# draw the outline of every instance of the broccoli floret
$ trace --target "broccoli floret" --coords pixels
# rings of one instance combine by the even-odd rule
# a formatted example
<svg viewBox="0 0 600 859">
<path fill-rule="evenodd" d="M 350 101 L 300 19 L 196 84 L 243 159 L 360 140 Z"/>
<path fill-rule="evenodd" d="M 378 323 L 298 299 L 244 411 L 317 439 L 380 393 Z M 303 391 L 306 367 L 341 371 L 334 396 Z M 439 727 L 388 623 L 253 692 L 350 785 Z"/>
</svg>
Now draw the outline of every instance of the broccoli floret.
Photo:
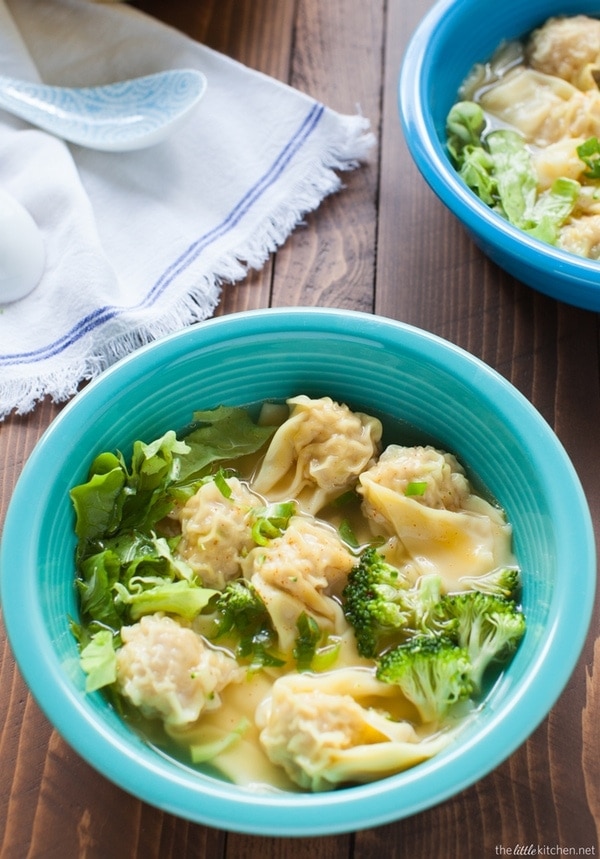
<svg viewBox="0 0 600 859">
<path fill-rule="evenodd" d="M 350 571 L 347 583 L 342 594 L 345 615 L 354 630 L 359 653 L 366 657 L 372 657 L 378 654 L 390 638 L 408 624 L 409 618 L 404 600 L 407 584 L 397 569 L 387 563 L 381 555 L 373 548 L 368 548 L 362 554 L 358 565 Z"/>
<path fill-rule="evenodd" d="M 520 571 L 518 567 L 512 566 L 508 567 L 500 567 L 482 576 L 464 577 L 460 580 L 462 584 L 467 584 L 470 589 L 516 601 L 521 586 Z"/>
<path fill-rule="evenodd" d="M 488 666 L 494 662 L 503 663 L 514 653 L 525 632 L 526 624 L 524 615 L 514 601 L 491 594 L 476 592 L 466 592 L 445 597 L 442 602 L 444 613 L 450 618 L 455 618 L 457 622 L 455 634 L 456 643 L 467 650 L 471 664 L 471 677 L 475 694 L 481 692 L 483 676 Z"/>
<path fill-rule="evenodd" d="M 470 697 L 472 690 L 470 675 L 471 667 L 467 651 L 444 636 L 420 635 L 387 652 L 378 660 L 377 677 L 381 681 L 399 686 L 402 692 L 416 707 L 423 723 L 435 723 L 443 719 L 454 704 Z"/>
<path fill-rule="evenodd" d="M 399 570 L 389 564 L 372 546 L 363 552 L 358 565 L 352 569 L 342 595 L 345 615 L 354 630 L 359 653 L 366 657 L 374 657 L 416 633 L 442 634 L 456 623 L 455 619 L 447 617 L 436 609 L 441 600 L 441 578 L 436 575 L 423 576 L 416 587 L 411 587 L 410 583 Z"/>
<path fill-rule="evenodd" d="M 236 579 L 229 582 L 215 602 L 216 616 L 214 633 L 210 636 L 214 640 L 227 640 L 235 649 L 236 656 L 240 661 L 249 662 L 255 667 L 264 666 L 280 666 L 286 663 L 274 653 L 277 637 L 267 608 L 252 584 L 244 579 Z"/>
</svg>

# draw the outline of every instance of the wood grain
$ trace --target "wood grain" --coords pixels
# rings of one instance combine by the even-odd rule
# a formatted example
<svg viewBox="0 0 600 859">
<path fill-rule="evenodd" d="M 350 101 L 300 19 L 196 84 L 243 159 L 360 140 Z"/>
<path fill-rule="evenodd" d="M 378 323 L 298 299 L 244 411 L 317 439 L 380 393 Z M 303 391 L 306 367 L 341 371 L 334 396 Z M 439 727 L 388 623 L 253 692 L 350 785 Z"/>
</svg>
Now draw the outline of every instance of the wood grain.
<svg viewBox="0 0 600 859">
<path fill-rule="evenodd" d="M 397 107 L 397 74 L 407 40 L 432 0 L 326 0 L 138 0 L 134 5 L 236 59 L 307 92 L 341 113 L 364 112 L 378 138 L 367 164 L 344 177 L 345 190 L 324 200 L 259 272 L 252 272 L 239 284 L 224 284 L 217 315 L 266 306 L 321 305 L 373 311 L 426 328 L 479 356 L 516 385 L 554 427 L 580 475 L 596 524 L 600 516 L 600 404 L 598 316 L 551 300 L 523 286 L 490 262 L 428 189 L 411 162 L 401 131 Z M 562 697 L 527 742 L 494 772 L 431 810 L 386 826 L 336 837 L 284 839 L 246 836 L 194 825 L 152 808 L 127 795 L 90 768 L 52 729 L 23 685 L 0 624 L 0 859 L 107 859 L 372 859 L 488 859 L 520 844 L 599 851 L 600 824 L 600 616 L 597 608 L 584 653 Z M 0 426 L 0 526 L 16 480 L 37 439 L 62 407 L 45 401 L 31 416 L 13 416 Z"/>
</svg>

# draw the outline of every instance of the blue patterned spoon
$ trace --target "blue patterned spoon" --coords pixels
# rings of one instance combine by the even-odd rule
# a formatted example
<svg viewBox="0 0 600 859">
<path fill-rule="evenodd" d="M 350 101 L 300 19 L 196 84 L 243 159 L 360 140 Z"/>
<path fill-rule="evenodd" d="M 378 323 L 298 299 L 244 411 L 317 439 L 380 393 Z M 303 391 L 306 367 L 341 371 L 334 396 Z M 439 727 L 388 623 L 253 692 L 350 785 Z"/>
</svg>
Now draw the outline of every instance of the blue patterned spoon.
<svg viewBox="0 0 600 859">
<path fill-rule="evenodd" d="M 101 86 L 74 88 L 47 85 L 0 76 L 0 108 L 13 114 L 61 138 L 88 148 L 109 151 L 124 151 L 147 147 L 163 140 L 191 112 L 206 90 L 206 78 L 202 73 L 191 69 L 173 69 L 146 76 Z"/>
</svg>

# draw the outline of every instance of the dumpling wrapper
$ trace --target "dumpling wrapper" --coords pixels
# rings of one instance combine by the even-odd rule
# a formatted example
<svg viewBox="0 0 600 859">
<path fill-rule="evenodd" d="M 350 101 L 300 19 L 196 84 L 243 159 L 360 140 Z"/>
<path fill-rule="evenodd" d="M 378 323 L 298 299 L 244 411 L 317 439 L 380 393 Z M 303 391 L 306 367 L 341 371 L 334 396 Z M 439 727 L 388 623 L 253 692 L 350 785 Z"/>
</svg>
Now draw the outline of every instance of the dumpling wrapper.
<svg viewBox="0 0 600 859">
<path fill-rule="evenodd" d="M 527 141 L 538 146 L 545 146 L 566 138 L 586 138 L 600 135 L 600 91 L 589 91 L 584 93 L 562 79 L 521 66 L 512 71 L 482 94 L 480 102 L 484 110 L 521 132 Z"/>
<path fill-rule="evenodd" d="M 435 755 L 447 745 L 452 736 L 451 732 L 445 732 L 421 739 L 408 721 L 391 718 L 387 710 L 398 690 L 377 680 L 370 670 L 348 668 L 319 675 L 301 674 L 282 677 L 275 682 L 270 695 L 257 707 L 256 722 L 260 732 L 260 741 L 272 762 L 283 768 L 291 779 L 305 789 L 320 791 L 331 789 L 341 784 L 368 782 L 403 771 Z"/>
<path fill-rule="evenodd" d="M 394 535 L 398 537 L 406 553 L 417 568 L 418 575 L 436 574 L 442 577 L 446 590 L 453 591 L 464 589 L 460 579 L 466 576 L 472 577 L 482 575 L 513 559 L 510 547 L 511 530 L 495 509 L 483 501 L 479 506 L 484 509 L 489 508 L 490 516 L 482 512 L 467 510 L 454 511 L 427 507 L 418 501 L 374 482 L 366 474 L 361 477 L 362 492 L 366 501 L 383 515 Z"/>
</svg>

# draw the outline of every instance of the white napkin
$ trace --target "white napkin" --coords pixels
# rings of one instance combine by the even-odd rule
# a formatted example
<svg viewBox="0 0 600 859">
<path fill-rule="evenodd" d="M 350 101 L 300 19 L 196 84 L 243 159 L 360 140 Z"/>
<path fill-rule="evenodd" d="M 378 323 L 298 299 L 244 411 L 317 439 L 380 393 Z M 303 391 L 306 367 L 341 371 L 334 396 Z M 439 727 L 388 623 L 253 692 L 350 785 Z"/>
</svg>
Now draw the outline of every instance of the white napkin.
<svg viewBox="0 0 600 859">
<path fill-rule="evenodd" d="M 211 315 L 218 302 L 221 284 L 243 278 L 249 267 L 259 268 L 308 212 L 317 207 L 324 196 L 342 187 L 337 171 L 356 167 L 374 141 L 363 116 L 342 116 L 299 92 L 215 52 L 127 6 L 96 3 L 85 0 L 0 0 L 0 74 L 63 85 L 86 86 L 146 74 L 172 67 L 196 67 L 208 78 L 208 91 L 186 124 L 163 144 L 131 153 L 100 153 L 67 144 L 0 111 L 0 185 L 24 204 L 43 232 L 48 257 L 42 283 L 26 298 L 0 307 L 0 419 L 12 411 L 27 412 L 45 395 L 60 402 L 73 394 L 82 380 L 92 378 L 121 356 L 149 340 Z"/>
</svg>

